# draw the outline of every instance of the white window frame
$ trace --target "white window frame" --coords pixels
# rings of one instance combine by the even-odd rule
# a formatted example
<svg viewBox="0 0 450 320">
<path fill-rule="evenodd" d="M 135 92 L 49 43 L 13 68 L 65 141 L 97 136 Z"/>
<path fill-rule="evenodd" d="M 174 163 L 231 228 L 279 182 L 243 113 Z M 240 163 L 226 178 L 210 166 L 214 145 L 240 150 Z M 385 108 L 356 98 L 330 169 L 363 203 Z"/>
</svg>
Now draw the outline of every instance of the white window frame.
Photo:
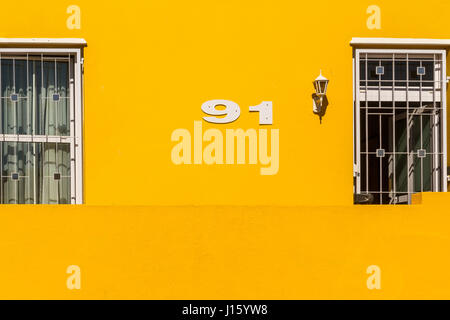
<svg viewBox="0 0 450 320">
<path fill-rule="evenodd" d="M 70 143 L 71 147 L 71 204 L 83 204 L 84 200 L 83 147 L 83 106 L 84 102 L 83 97 L 83 92 L 84 54 L 83 49 L 87 43 L 82 39 L 0 39 L 0 46 L 5 45 L 9 47 L 0 47 L 0 55 L 23 54 L 44 54 L 73 55 L 73 77 L 74 81 L 70 85 L 72 96 L 70 100 L 70 118 L 71 136 L 36 136 L 26 135 L 0 134 L 0 141 L 19 142 L 43 142 Z M 30 47 L 22 47 L 25 45 L 30 45 Z M 77 49 L 72 47 L 77 45 Z M 71 70 L 72 66 L 68 66 Z M 38 47 L 31 47 L 34 45 Z"/>
<path fill-rule="evenodd" d="M 360 62 L 360 53 L 385 53 L 389 54 L 396 53 L 423 54 L 440 54 L 442 57 L 442 70 L 441 74 L 442 92 L 441 96 L 442 112 L 442 119 L 440 119 L 442 124 L 441 145 L 443 153 L 442 161 L 440 165 L 441 169 L 441 178 L 442 192 L 447 192 L 447 109 L 446 96 L 447 92 L 446 87 L 447 78 L 446 73 L 446 57 L 447 51 L 442 49 L 413 49 L 408 45 L 418 45 L 413 41 L 407 42 L 404 49 L 378 49 L 360 47 L 354 48 L 353 55 L 353 144 L 354 148 L 353 159 L 353 175 L 355 180 L 354 189 L 354 194 L 361 194 L 361 181 L 360 177 L 361 169 L 361 161 L 360 157 L 361 153 L 360 146 L 361 142 L 360 121 L 360 99 L 358 90 L 360 78 L 359 69 L 356 64 Z M 372 39 L 362 39 L 365 41 L 358 41 L 361 40 L 357 38 L 351 41 L 352 45 L 358 44 L 393 45 L 402 46 L 403 42 L 400 40 L 410 40 L 408 39 L 394 39 L 399 42 L 392 41 L 388 44 L 385 39 L 368 41 Z M 435 173 L 433 178 L 435 186 L 439 180 L 438 173 Z M 425 40 L 418 40 L 419 44 L 425 43 L 428 44 Z M 435 45 L 433 41 L 430 45 Z M 446 42 L 445 45 L 450 44 Z M 442 40 L 440 43 L 442 46 Z"/>
</svg>

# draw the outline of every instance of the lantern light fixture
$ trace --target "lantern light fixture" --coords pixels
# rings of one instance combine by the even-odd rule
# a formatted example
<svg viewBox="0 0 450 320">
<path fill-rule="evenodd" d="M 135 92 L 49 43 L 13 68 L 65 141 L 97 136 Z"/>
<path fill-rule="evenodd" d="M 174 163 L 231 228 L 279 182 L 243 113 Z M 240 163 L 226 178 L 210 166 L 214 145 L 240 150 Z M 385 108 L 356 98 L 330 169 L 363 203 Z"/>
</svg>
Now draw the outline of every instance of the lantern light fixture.
<svg viewBox="0 0 450 320">
<path fill-rule="evenodd" d="M 318 96 L 322 96 L 326 95 L 327 88 L 329 80 L 323 76 L 321 70 L 320 71 L 320 75 L 315 79 L 314 84 L 315 89 L 316 93 Z"/>
<path fill-rule="evenodd" d="M 323 76 L 321 70 L 320 71 L 320 75 L 314 80 L 313 85 L 314 83 L 315 92 L 312 96 L 313 100 L 313 112 L 318 115 L 319 115 L 321 121 L 323 115 L 325 114 L 328 103 L 328 100 L 326 96 L 329 80 Z"/>
</svg>

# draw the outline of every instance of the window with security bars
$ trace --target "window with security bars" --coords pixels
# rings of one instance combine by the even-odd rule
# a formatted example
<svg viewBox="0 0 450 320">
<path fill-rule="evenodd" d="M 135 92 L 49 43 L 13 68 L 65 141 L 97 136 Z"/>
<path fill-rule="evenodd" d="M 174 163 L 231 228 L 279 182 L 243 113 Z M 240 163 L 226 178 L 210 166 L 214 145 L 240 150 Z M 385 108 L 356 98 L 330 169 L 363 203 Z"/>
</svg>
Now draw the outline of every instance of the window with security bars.
<svg viewBox="0 0 450 320">
<path fill-rule="evenodd" d="M 355 107 L 354 111 L 355 129 L 355 165 L 354 179 L 355 203 L 380 204 L 406 204 L 411 202 L 412 193 L 431 191 L 446 191 L 446 129 L 445 50 L 399 50 L 357 49 L 355 53 Z"/>
<path fill-rule="evenodd" d="M 79 50 L 47 49 L 0 49 L 0 86 L 1 90 L 0 121 L 0 165 L 1 169 L 0 202 L 4 204 L 69 204 L 82 202 L 81 145 L 81 59 Z"/>
</svg>

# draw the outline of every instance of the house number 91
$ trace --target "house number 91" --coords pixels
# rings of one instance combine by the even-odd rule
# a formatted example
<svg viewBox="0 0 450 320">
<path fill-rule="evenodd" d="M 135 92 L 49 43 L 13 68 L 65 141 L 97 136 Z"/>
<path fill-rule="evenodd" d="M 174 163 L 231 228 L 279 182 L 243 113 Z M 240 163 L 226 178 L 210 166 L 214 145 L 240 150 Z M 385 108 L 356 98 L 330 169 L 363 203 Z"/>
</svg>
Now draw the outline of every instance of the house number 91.
<svg viewBox="0 0 450 320">
<path fill-rule="evenodd" d="M 238 119 L 240 115 L 240 108 L 238 104 L 232 101 L 226 100 L 211 100 L 202 104 L 201 109 L 202 111 L 210 116 L 204 117 L 202 118 L 207 122 L 219 124 L 231 123 Z M 250 106 L 249 109 L 250 112 L 259 112 L 259 125 L 271 125 L 273 121 L 272 102 L 268 101 L 263 101 L 262 103 L 256 106 Z M 226 109 L 217 109 L 218 106 L 222 106 Z M 218 116 L 224 116 L 219 118 Z"/>
</svg>

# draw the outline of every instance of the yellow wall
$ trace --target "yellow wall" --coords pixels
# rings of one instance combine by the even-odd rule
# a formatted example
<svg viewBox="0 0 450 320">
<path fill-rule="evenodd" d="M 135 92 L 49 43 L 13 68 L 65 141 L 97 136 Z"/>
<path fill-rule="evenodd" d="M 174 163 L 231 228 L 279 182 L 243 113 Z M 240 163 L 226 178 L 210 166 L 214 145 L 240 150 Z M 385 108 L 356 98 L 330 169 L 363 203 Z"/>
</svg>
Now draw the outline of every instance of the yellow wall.
<svg viewBox="0 0 450 320">
<path fill-rule="evenodd" d="M 300 1 L 120 1 L 23 1 L 18 12 L 15 3 L 6 2 L 0 13 L 1 37 L 84 37 L 90 46 L 86 49 L 85 126 L 86 204 L 212 204 L 329 204 L 350 204 L 352 200 L 352 57 L 349 42 L 352 37 L 404 37 L 449 38 L 447 22 L 450 15 L 450 4 L 445 1 L 333 1 L 308 2 Z M 240 119 L 233 124 L 210 126 L 224 128 L 257 128 L 257 114 L 247 112 L 249 107 L 265 100 L 274 102 L 274 128 L 280 128 L 280 170 L 276 176 L 261 176 L 257 165 L 174 166 L 170 158 L 172 131 L 178 128 L 193 128 L 193 120 L 201 120 L 201 104 L 209 99 L 229 99 L 239 104 L 242 112 Z M 329 94 L 330 105 L 321 126 L 312 111 L 312 83 L 320 69 L 330 79 Z M 81 7 L 81 30 L 69 30 L 66 26 L 66 9 L 72 3 Z M 381 8 L 381 30 L 368 30 L 366 8 L 374 3 Z"/>
<path fill-rule="evenodd" d="M 42 206 L 30 206 L 28 211 L 16 206 L 7 206 L 0 218 L 0 249 L 2 256 L 0 267 L 0 298 L 67 299 L 286 299 L 420 299 L 449 299 L 450 240 L 448 207 L 449 197 L 445 197 L 446 204 L 427 204 L 407 206 L 365 206 L 363 210 L 356 206 L 326 207 L 206 207 Z M 81 269 L 81 290 L 68 290 L 66 286 L 66 267 L 77 264 Z M 366 270 L 372 264 L 381 268 L 381 290 L 369 290 L 366 285 L 367 277 Z"/>
<path fill-rule="evenodd" d="M 352 52 L 349 42 L 352 37 L 390 37 L 449 38 L 450 3 L 446 1 L 311 1 L 135 1 L 25 1 L 20 3 L 4 2 L 0 14 L 0 37 L 81 37 L 87 39 L 85 78 L 85 176 L 86 206 L 2 206 L 0 221 L 0 288 L 0 298 L 389 298 L 448 297 L 449 237 L 445 194 L 441 205 L 426 204 L 394 207 L 352 206 Z M 231 125 L 204 124 L 204 128 L 257 128 L 257 114 L 249 114 L 248 107 L 264 101 L 274 101 L 274 128 L 280 129 L 280 170 L 276 176 L 261 176 L 257 165 L 175 166 L 171 160 L 171 133 L 178 128 L 192 129 L 194 121 L 202 118 L 201 103 L 211 99 L 229 99 L 239 104 L 242 112 L 240 119 Z M 312 111 L 312 82 L 320 70 L 330 79 L 328 111 L 321 124 Z M 77 263 L 82 269 L 82 291 L 69 291 L 65 286 L 65 267 Z M 381 292 L 366 289 L 365 268 L 371 264 L 381 265 L 383 277 Z M 366 8 L 373 3 L 381 7 L 382 30 L 368 30 Z M 66 8 L 73 3 L 81 7 L 81 30 L 68 30 Z M 150 207 L 150 205 L 212 205 L 208 207 Z M 275 205 L 270 207 L 214 207 L 221 205 Z M 285 205 L 312 205 L 297 207 L 279 207 Z"/>
</svg>

